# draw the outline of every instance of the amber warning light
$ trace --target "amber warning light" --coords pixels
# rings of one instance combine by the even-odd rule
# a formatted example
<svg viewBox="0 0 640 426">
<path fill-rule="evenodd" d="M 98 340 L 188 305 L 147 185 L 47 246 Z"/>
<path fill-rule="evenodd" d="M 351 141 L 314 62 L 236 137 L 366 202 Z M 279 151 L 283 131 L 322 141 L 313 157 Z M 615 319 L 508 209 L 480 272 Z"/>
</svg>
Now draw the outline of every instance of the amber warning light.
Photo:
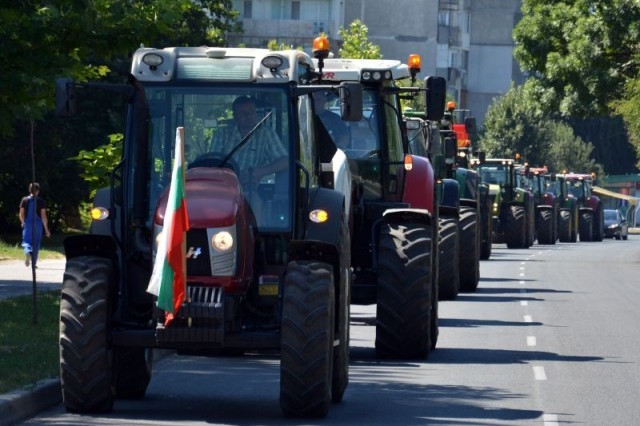
<svg viewBox="0 0 640 426">
<path fill-rule="evenodd" d="M 320 59 L 326 59 L 329 55 L 330 47 L 328 38 L 321 36 L 314 39 L 313 44 L 313 54 L 315 58 Z"/>
</svg>

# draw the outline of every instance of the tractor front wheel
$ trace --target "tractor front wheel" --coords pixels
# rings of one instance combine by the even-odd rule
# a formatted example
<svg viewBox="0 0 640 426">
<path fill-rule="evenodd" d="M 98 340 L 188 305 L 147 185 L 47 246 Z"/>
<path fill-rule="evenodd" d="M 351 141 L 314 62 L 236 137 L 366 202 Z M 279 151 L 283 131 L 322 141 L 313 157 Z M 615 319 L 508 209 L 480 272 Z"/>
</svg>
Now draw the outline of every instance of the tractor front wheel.
<svg viewBox="0 0 640 426">
<path fill-rule="evenodd" d="M 60 359 L 60 377 L 63 403 L 68 411 L 80 413 L 104 413 L 112 410 L 114 402 L 112 352 L 108 344 L 109 291 L 113 278 L 112 262 L 104 258 L 93 256 L 82 256 L 67 259 L 61 292 L 60 311 L 60 335 L 59 339 Z"/>
</svg>

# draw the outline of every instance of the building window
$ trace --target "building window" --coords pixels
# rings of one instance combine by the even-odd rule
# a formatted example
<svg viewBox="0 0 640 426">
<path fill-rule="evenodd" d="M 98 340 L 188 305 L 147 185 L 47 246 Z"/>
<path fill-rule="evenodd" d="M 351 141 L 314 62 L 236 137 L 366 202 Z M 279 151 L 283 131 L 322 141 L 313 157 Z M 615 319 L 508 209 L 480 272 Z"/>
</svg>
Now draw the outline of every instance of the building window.
<svg viewBox="0 0 640 426">
<path fill-rule="evenodd" d="M 246 0 L 244 1 L 243 10 L 243 18 L 247 19 L 251 19 L 252 17 L 252 0 Z"/>
<path fill-rule="evenodd" d="M 291 6 L 291 19 L 294 20 L 299 20 L 300 18 L 300 1 L 292 1 Z"/>
</svg>

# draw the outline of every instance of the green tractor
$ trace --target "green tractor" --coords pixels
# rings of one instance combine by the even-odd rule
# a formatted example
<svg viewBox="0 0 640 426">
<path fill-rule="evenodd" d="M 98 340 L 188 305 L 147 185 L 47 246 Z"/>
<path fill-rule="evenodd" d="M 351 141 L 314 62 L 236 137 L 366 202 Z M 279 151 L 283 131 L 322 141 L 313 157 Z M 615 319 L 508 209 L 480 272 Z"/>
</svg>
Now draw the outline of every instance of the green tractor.
<svg viewBox="0 0 640 426">
<path fill-rule="evenodd" d="M 493 243 L 506 243 L 508 248 L 529 248 L 533 243 L 535 236 L 534 198 L 532 193 L 527 189 L 518 186 L 517 175 L 518 164 L 512 159 L 485 159 L 481 157 L 480 159 L 473 159 L 470 163 L 479 173 L 483 182 L 489 185 L 489 193 L 493 200 L 492 212 L 493 218 Z"/>
</svg>

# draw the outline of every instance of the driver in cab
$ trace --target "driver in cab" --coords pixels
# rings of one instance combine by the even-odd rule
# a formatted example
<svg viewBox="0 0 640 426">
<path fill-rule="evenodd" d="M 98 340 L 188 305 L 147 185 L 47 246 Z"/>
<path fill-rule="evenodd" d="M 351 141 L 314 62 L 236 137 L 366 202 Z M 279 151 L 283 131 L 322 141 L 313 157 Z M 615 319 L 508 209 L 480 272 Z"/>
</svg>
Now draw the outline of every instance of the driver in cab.
<svg viewBox="0 0 640 426">
<path fill-rule="evenodd" d="M 259 122 L 256 110 L 256 102 L 254 98 L 249 96 L 240 96 L 233 101 L 232 108 L 234 125 L 222 128 L 215 133 L 212 143 L 212 152 L 229 153 L 253 130 L 253 134 L 251 134 L 241 147 L 236 150 L 231 159 L 238 167 L 241 178 L 243 184 L 257 185 L 261 178 L 285 169 L 287 165 L 287 149 L 274 130 L 265 125 L 256 126 Z"/>
</svg>

